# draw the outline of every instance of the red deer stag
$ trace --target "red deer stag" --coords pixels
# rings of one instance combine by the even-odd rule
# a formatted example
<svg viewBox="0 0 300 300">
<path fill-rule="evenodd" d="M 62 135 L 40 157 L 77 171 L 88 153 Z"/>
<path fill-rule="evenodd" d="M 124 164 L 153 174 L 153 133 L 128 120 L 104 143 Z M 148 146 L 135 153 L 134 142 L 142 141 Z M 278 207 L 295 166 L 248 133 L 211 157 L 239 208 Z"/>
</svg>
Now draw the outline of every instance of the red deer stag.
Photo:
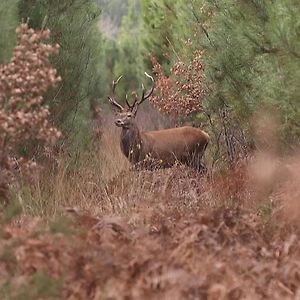
<svg viewBox="0 0 300 300">
<path fill-rule="evenodd" d="M 162 167 L 170 167 L 179 162 L 189 166 L 203 173 L 205 169 L 201 162 L 202 156 L 208 144 L 209 140 L 208 134 L 201 130 L 190 126 L 152 131 L 147 131 L 141 132 L 138 127 L 135 118 L 139 105 L 151 96 L 154 90 L 154 81 L 153 77 L 145 73 L 147 77 L 151 79 L 152 83 L 151 89 L 146 93 L 144 86 L 142 84 L 142 95 L 141 99 L 135 99 L 134 103 L 130 105 L 126 94 L 126 103 L 128 107 L 124 108 L 116 99 L 115 94 L 116 87 L 122 76 L 117 79 L 117 81 L 113 81 L 112 88 L 112 96 L 108 97 L 111 104 L 115 106 L 119 111 L 116 117 L 115 121 L 115 125 L 122 128 L 120 144 L 123 154 L 136 166 L 141 166 L 145 168 Z"/>
</svg>

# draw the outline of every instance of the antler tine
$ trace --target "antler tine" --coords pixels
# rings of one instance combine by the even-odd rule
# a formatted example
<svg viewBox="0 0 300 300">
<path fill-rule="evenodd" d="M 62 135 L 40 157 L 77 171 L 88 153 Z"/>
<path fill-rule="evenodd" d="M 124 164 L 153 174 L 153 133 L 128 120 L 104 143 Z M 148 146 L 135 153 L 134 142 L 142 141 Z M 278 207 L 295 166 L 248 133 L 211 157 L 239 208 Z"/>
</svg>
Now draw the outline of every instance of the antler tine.
<svg viewBox="0 0 300 300">
<path fill-rule="evenodd" d="M 115 90 L 118 83 L 121 79 L 123 77 L 122 75 L 115 81 L 113 81 L 112 86 L 112 97 L 108 97 L 109 100 L 111 104 L 117 107 L 118 109 L 123 110 L 125 109 L 116 101 L 115 96 Z"/>
<path fill-rule="evenodd" d="M 141 84 L 142 90 L 142 95 L 141 100 L 144 101 L 143 99 L 145 98 L 145 87 L 143 83 Z"/>
<path fill-rule="evenodd" d="M 153 92 L 155 87 L 154 78 L 146 72 L 145 71 L 145 75 L 149 78 L 150 78 L 152 82 L 152 86 L 148 93 L 145 97 L 146 99 L 150 97 L 151 96 Z"/>
<path fill-rule="evenodd" d="M 110 103 L 118 108 L 118 109 L 123 110 L 124 110 L 124 108 L 112 98 L 110 97 L 108 97 Z"/>
<path fill-rule="evenodd" d="M 146 72 L 145 71 L 145 75 L 149 78 L 150 78 L 152 82 L 152 86 L 150 90 L 149 89 L 148 93 L 145 92 L 145 88 L 143 84 L 142 85 L 142 95 L 141 100 L 136 104 L 140 105 L 142 103 L 151 96 L 154 90 L 154 88 L 155 86 L 153 77 Z"/>
<path fill-rule="evenodd" d="M 113 80 L 112 86 L 112 90 L 113 96 L 115 94 L 115 90 L 117 85 L 123 76 L 122 74 L 121 77 L 120 75 L 116 81 Z"/>
<path fill-rule="evenodd" d="M 132 110 L 135 104 L 135 103 L 132 105 L 131 106 L 128 100 L 128 94 L 126 94 L 125 99 L 126 103 L 128 107 L 128 108 Z"/>
</svg>

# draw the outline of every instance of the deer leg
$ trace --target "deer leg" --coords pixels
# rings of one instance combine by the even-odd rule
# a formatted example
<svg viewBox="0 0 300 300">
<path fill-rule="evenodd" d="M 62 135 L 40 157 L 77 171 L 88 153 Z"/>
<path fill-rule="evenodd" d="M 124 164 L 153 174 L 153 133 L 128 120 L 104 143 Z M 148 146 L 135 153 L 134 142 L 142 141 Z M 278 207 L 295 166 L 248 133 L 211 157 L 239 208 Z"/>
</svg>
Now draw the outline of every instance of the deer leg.
<svg viewBox="0 0 300 300">
<path fill-rule="evenodd" d="M 190 167 L 194 169 L 201 174 L 206 174 L 208 170 L 204 163 L 201 161 L 205 148 L 203 150 L 203 148 L 201 149 L 196 149 L 189 154 L 184 161 L 185 164 Z"/>
<path fill-rule="evenodd" d="M 205 163 L 201 162 L 201 157 L 200 157 L 197 155 L 193 157 L 191 157 L 184 162 L 186 165 L 192 168 L 198 172 L 202 174 L 206 174 L 207 172 L 207 167 L 203 164 Z"/>
</svg>

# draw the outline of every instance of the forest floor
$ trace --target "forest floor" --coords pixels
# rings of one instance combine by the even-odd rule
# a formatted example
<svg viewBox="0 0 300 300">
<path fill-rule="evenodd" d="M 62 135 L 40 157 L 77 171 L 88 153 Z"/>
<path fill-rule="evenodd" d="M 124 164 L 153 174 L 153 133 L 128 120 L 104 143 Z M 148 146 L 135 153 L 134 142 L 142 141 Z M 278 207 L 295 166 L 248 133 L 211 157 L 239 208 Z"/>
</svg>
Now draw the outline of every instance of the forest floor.
<svg viewBox="0 0 300 300">
<path fill-rule="evenodd" d="M 61 170 L 55 184 L 56 190 L 46 200 L 50 210 L 44 216 L 34 217 L 32 200 L 41 209 L 43 195 L 27 201 L 26 213 L 3 225 L 1 229 L 0 248 L 0 299 L 91 299 L 95 300 L 110 299 L 210 299 L 300 299 L 300 252 L 299 207 L 296 203 L 299 199 L 299 159 L 285 163 L 285 180 L 273 177 L 275 168 L 259 163 L 260 169 L 255 171 L 247 166 L 242 166 L 233 171 L 221 172 L 208 179 L 183 166 L 152 172 L 147 171 L 137 172 L 123 167 L 127 164 L 119 154 L 107 149 L 106 154 L 114 159 L 101 158 L 102 171 L 89 154 L 82 170 L 64 177 Z M 24 203 L 25 195 L 20 193 L 19 200 Z M 263 176 L 261 170 L 270 170 Z M 107 182 L 100 181 L 105 176 Z M 264 157 L 263 162 L 269 161 Z"/>
</svg>

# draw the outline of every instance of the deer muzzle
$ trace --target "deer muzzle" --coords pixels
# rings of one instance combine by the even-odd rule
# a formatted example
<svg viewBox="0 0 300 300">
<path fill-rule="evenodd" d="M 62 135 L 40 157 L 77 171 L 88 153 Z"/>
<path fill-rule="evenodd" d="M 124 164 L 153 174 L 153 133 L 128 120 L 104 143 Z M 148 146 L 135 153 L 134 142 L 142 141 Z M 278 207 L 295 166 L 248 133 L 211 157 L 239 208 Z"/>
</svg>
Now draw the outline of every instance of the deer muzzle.
<svg viewBox="0 0 300 300">
<path fill-rule="evenodd" d="M 122 120 L 118 119 L 116 120 L 115 121 L 115 125 L 119 127 L 120 127 L 124 126 L 124 122 Z"/>
</svg>

